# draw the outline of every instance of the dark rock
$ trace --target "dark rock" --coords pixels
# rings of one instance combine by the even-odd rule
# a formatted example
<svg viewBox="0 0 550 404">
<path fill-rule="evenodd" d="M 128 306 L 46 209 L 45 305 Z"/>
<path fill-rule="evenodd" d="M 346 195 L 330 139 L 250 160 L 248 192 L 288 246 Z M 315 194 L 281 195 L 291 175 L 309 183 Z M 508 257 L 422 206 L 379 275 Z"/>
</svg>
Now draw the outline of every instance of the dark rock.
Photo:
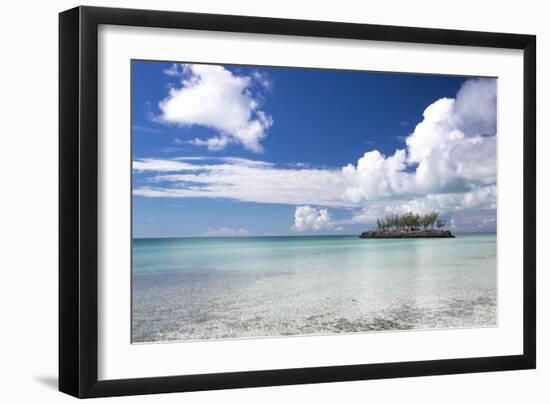
<svg viewBox="0 0 550 404">
<path fill-rule="evenodd" d="M 456 237 L 449 231 L 447 230 L 415 230 L 411 231 L 407 230 L 374 230 L 370 231 L 366 231 L 360 234 L 358 238 L 375 238 L 379 239 L 388 238 L 452 238 Z"/>
</svg>

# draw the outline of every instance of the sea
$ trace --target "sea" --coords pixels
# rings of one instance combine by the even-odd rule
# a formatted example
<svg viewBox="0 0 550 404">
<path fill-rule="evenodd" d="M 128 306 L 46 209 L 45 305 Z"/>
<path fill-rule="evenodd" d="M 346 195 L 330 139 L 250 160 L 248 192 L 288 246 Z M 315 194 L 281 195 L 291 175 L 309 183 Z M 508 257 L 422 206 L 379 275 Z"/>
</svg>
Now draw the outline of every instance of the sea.
<svg viewBox="0 0 550 404">
<path fill-rule="evenodd" d="M 457 234 L 455 239 L 361 239 L 356 236 L 319 236 L 133 239 L 132 252 L 132 343 L 140 343 L 235 338 L 249 338 L 413 330 L 488 327 L 497 327 L 497 253 L 496 234 Z"/>
</svg>

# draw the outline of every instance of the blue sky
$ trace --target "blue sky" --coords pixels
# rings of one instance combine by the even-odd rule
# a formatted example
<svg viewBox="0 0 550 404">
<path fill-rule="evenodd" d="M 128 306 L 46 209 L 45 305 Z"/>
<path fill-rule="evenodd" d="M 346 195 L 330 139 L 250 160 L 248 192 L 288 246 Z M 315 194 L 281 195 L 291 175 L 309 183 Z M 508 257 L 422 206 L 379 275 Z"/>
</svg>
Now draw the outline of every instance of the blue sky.
<svg viewBox="0 0 550 404">
<path fill-rule="evenodd" d="M 371 226 L 374 219 L 396 211 L 440 211 L 457 231 L 493 231 L 495 227 L 496 201 L 496 80 L 464 77 L 250 66 L 180 64 L 148 61 L 132 61 L 133 237 L 215 236 L 313 234 L 354 234 Z"/>
</svg>

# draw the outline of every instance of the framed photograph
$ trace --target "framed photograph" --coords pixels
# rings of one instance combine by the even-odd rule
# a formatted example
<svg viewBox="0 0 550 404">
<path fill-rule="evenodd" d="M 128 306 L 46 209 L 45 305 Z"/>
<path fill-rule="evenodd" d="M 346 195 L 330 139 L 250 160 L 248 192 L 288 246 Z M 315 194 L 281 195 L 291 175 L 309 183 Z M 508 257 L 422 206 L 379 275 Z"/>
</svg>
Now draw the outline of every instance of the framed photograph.
<svg viewBox="0 0 550 404">
<path fill-rule="evenodd" d="M 535 369 L 535 265 L 535 36 L 527 35 L 172 12 L 79 7 L 60 13 L 60 149 L 59 390 L 79 398 L 526 369 Z"/>
</svg>

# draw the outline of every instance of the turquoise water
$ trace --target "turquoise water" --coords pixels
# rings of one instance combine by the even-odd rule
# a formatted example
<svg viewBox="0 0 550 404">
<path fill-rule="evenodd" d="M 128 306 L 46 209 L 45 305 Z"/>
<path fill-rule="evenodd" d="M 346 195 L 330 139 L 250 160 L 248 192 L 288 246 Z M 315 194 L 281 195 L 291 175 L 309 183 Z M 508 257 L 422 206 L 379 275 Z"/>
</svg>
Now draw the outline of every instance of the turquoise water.
<svg viewBox="0 0 550 404">
<path fill-rule="evenodd" d="M 387 240 L 362 239 L 352 236 L 147 239 L 135 239 L 133 245 L 133 323 L 133 342 L 141 342 L 320 334 L 416 329 L 497 326 L 497 306 L 496 234 L 479 234 L 475 235 L 459 235 L 454 239 L 409 239 Z"/>
</svg>

